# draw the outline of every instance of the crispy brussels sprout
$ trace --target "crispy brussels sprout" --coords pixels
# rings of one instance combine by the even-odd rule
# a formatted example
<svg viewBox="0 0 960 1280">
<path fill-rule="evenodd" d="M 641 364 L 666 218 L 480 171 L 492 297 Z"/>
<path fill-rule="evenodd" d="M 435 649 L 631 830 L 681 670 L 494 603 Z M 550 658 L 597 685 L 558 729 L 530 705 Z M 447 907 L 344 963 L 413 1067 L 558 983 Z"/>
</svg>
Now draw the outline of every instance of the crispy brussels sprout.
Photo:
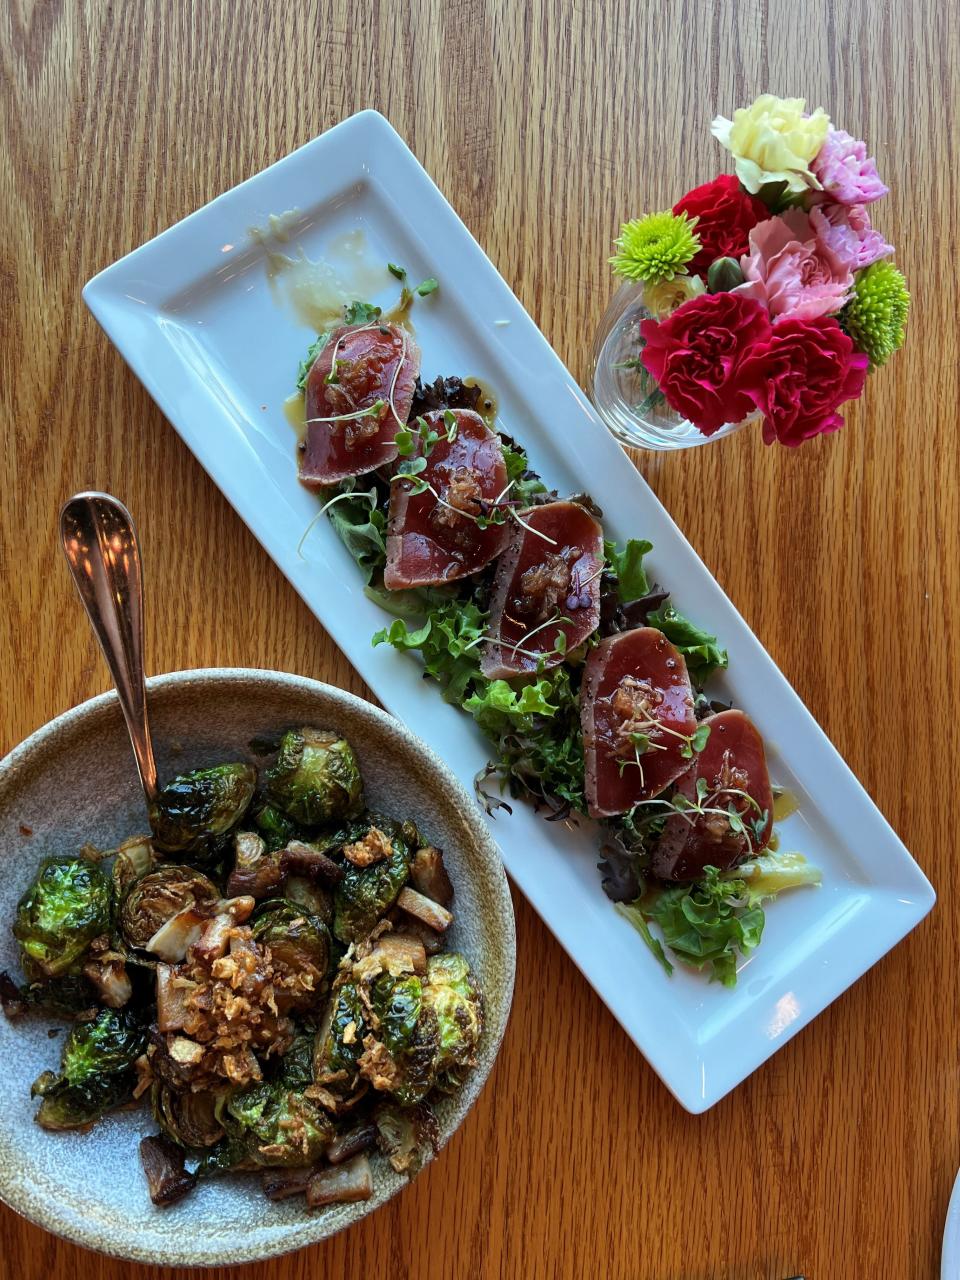
<svg viewBox="0 0 960 1280">
<path fill-rule="evenodd" d="M 358 1061 L 363 1051 L 362 1039 L 365 1032 L 364 1010 L 356 983 L 346 981 L 334 991 L 316 1038 L 314 1060 L 314 1076 L 320 1082 L 326 1084 L 330 1077 L 346 1071 L 351 1077 L 356 1074 Z"/>
<path fill-rule="evenodd" d="M 278 807 L 265 798 L 255 800 L 249 816 L 253 825 L 264 840 L 267 853 L 273 853 L 285 847 L 290 840 L 300 838 L 302 834 L 296 822 Z"/>
<path fill-rule="evenodd" d="M 21 1016 L 31 1009 L 64 1017 L 72 1017 L 97 1005 L 97 992 L 84 974 L 71 974 L 43 981 L 27 982 L 19 987 L 7 973 L 0 975 L 0 996 L 4 1011 L 9 1019 Z"/>
<path fill-rule="evenodd" d="M 440 1031 L 436 1015 L 425 1002 L 423 985 L 419 977 L 412 975 L 395 978 L 385 972 L 374 981 L 371 991 L 371 1002 L 380 1024 L 376 1035 L 392 1059 L 383 1071 L 384 1062 L 373 1055 L 370 1060 L 370 1074 L 374 1087 L 391 1094 L 404 1106 L 414 1105 L 424 1098 L 433 1085 L 440 1056 Z"/>
<path fill-rule="evenodd" d="M 133 837 L 119 846 L 114 862 L 112 872 L 115 899 L 119 902 L 134 882 L 152 869 L 156 859 L 149 837 Z"/>
<path fill-rule="evenodd" d="M 295 1036 L 290 1047 L 283 1056 L 277 1078 L 280 1083 L 287 1088 L 300 1090 L 304 1089 L 313 1083 L 313 1069 L 314 1035 L 310 1032 L 304 1032 Z"/>
<path fill-rule="evenodd" d="M 396 979 L 388 973 L 383 973 L 376 978 L 371 987 L 371 1004 L 380 1024 L 378 1034 L 387 1049 L 396 1057 L 406 1052 L 413 1044 L 423 1005 L 423 992 L 421 980 L 415 975 L 406 975 Z"/>
<path fill-rule="evenodd" d="M 409 868 L 409 847 L 398 824 L 386 824 L 381 821 L 377 824 L 390 833 L 392 849 L 387 858 L 367 866 L 346 865 L 343 878 L 336 888 L 334 900 L 334 934 L 342 942 L 347 943 L 359 941 L 369 935 L 379 920 L 394 903 L 408 878 Z"/>
<path fill-rule="evenodd" d="M 36 1119 L 43 1128 L 58 1130 L 89 1127 L 106 1112 L 131 1098 L 135 1082 L 134 1061 L 145 1051 L 146 1033 L 135 1018 L 127 1012 L 103 1009 L 93 1021 L 75 1025 L 64 1044 L 60 1073 L 44 1072 L 33 1085 L 32 1094 L 43 1098 Z"/>
<path fill-rule="evenodd" d="M 358 761 L 349 743 L 332 732 L 305 728 L 284 733 L 277 762 L 266 774 L 267 796 L 290 817 L 308 827 L 351 817 L 359 813 L 363 805 L 363 785 Z"/>
<path fill-rule="evenodd" d="M 177 776 L 162 789 L 150 812 L 150 819 L 157 845 L 167 853 L 188 853 L 202 859 L 216 859 L 225 849 L 224 837 L 240 822 L 250 804 L 256 784 L 256 770 L 245 762 L 220 765 Z"/>
<path fill-rule="evenodd" d="M 328 890 L 303 876 L 289 876 L 284 887 L 284 894 L 287 900 L 293 903 L 319 919 L 329 928 L 332 923 L 333 913 L 332 895 Z"/>
<path fill-rule="evenodd" d="M 213 882 L 200 872 L 180 864 L 162 865 L 134 882 L 123 901 L 120 913 L 120 923 L 124 938 L 132 946 L 143 949 L 161 926 L 186 907 L 196 905 L 201 907 L 214 904 L 219 900 L 220 894 Z"/>
<path fill-rule="evenodd" d="M 250 1136 L 248 1156 L 256 1165 L 294 1167 L 312 1165 L 319 1159 L 334 1134 L 332 1122 L 318 1105 L 295 1089 L 286 1087 L 281 1079 L 275 1082 L 262 1082 L 232 1096 L 226 1104 L 226 1111 L 236 1127 Z"/>
<path fill-rule="evenodd" d="M 251 920 L 254 939 L 270 948 L 273 964 L 300 975 L 311 973 L 313 977 L 313 993 L 307 993 L 306 1005 L 315 1003 L 330 965 L 331 951 L 329 930 L 319 918 L 308 913 L 299 905 L 282 898 L 268 900 L 257 909 Z"/>
<path fill-rule="evenodd" d="M 429 958 L 427 965 L 427 980 L 424 986 L 423 995 L 425 1005 L 435 1012 L 439 1030 L 439 1049 L 436 1065 L 438 1072 L 471 1065 L 474 1051 L 482 1030 L 482 1001 L 479 991 L 472 981 L 466 960 L 457 953 L 445 953 Z"/>
<path fill-rule="evenodd" d="M 439 1150 L 439 1131 L 436 1118 L 427 1104 L 406 1108 L 401 1108 L 386 1102 L 379 1105 L 374 1114 L 378 1145 L 381 1151 L 389 1160 L 395 1171 L 406 1174 L 412 1178 L 429 1158 Z"/>
<path fill-rule="evenodd" d="M 206 1151 L 195 1171 L 197 1180 L 220 1176 L 228 1173 L 254 1169 L 259 1167 L 250 1154 L 255 1141 L 247 1130 L 243 1130 L 228 1134 Z"/>
<path fill-rule="evenodd" d="M 179 1145 L 194 1150 L 214 1146 L 224 1135 L 224 1130 L 217 1116 L 217 1095 L 210 1092 L 174 1089 L 165 1084 L 156 1082 L 151 1091 L 151 1103 L 155 1119 L 163 1131 Z"/>
<path fill-rule="evenodd" d="M 53 978 L 78 971 L 85 951 L 93 939 L 109 930 L 111 921 L 111 885 L 109 877 L 100 865 L 80 857 L 56 856 L 43 860 L 34 880 L 18 904 L 13 932 L 20 944 L 23 970 L 31 981 Z"/>
</svg>

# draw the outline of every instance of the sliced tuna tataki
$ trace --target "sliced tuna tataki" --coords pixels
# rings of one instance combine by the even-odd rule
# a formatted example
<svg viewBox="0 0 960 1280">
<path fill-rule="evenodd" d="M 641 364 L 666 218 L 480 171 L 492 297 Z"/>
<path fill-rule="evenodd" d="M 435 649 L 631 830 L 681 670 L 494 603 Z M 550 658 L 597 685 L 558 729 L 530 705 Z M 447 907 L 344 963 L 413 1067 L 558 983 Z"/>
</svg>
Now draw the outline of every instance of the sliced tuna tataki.
<svg viewBox="0 0 960 1280">
<path fill-rule="evenodd" d="M 512 532 L 503 524 L 480 528 L 475 520 L 507 491 L 506 468 L 499 439 L 477 413 L 464 409 L 430 412 L 423 420 L 439 437 L 426 459 L 426 467 L 418 476 L 431 487 L 418 494 L 409 480 L 395 479 L 391 486 L 384 585 L 390 590 L 441 584 L 477 572 L 501 553 Z"/>
<path fill-rule="evenodd" d="M 420 347 L 402 326 L 375 322 L 361 325 L 342 326 L 334 330 L 309 371 L 305 391 L 306 433 L 300 455 L 300 480 L 309 487 L 325 487 L 351 476 L 359 475 L 393 461 L 397 455 L 395 434 L 407 421 L 420 365 Z M 363 413 L 380 402 L 380 406 L 374 413 Z"/>
<path fill-rule="evenodd" d="M 498 563 L 491 600 L 490 636 L 481 661 L 481 670 L 488 678 L 504 678 L 558 665 L 566 654 L 580 645 L 596 630 L 599 620 L 600 575 L 603 565 L 603 534 L 601 525 L 586 509 L 573 501 L 555 501 L 522 512 L 523 525 L 516 527 L 512 541 Z"/>
<path fill-rule="evenodd" d="M 652 799 L 689 768 L 693 736 L 697 729 L 692 691 L 683 656 L 658 629 L 643 627 L 606 638 L 591 652 L 585 664 L 581 688 L 581 716 L 585 763 L 585 790 L 590 816 L 601 817 L 624 813 L 643 801 Z"/>
<path fill-rule="evenodd" d="M 709 738 L 692 767 L 677 781 L 677 792 L 702 808 L 721 811 L 698 815 L 691 812 L 671 814 L 653 853 L 653 871 L 662 879 L 691 882 L 702 878 L 706 866 L 727 870 L 768 845 L 773 828 L 773 800 L 762 738 L 751 720 L 741 710 L 731 709 L 708 718 L 701 723 L 710 728 Z M 728 813 L 731 805 L 748 832 L 743 835 L 734 830 Z M 706 788 L 702 801 L 697 798 L 698 781 L 705 780 Z"/>
</svg>

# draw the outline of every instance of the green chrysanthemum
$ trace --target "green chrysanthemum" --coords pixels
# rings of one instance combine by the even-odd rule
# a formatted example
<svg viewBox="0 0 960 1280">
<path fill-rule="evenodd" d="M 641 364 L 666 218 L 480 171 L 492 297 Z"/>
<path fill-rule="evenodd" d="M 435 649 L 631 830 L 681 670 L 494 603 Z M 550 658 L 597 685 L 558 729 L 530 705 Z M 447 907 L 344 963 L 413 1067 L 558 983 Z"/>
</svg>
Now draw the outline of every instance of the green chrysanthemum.
<svg viewBox="0 0 960 1280">
<path fill-rule="evenodd" d="M 889 262 L 877 261 L 857 274 L 851 299 L 841 316 L 841 323 L 859 350 L 867 355 L 873 367 L 883 365 L 903 344 L 910 301 L 910 296 L 903 274 Z"/>
<path fill-rule="evenodd" d="M 671 278 L 682 272 L 701 247 L 699 237 L 695 234 L 696 218 L 691 219 L 686 215 L 666 211 L 648 215 L 644 218 L 630 221 L 622 225 L 620 235 L 615 242 L 617 253 L 609 260 L 616 273 L 631 279 L 654 283 Z"/>
</svg>

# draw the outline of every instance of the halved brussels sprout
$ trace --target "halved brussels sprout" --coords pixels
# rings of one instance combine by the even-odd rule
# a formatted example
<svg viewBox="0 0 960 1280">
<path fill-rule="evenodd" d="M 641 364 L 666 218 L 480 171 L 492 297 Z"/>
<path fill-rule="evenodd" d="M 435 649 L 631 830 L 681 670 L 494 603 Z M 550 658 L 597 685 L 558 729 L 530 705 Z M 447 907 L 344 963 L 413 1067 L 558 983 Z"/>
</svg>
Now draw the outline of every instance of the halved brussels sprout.
<svg viewBox="0 0 960 1280">
<path fill-rule="evenodd" d="M 378 1036 L 393 1056 L 398 1057 L 407 1051 L 413 1044 L 423 1005 L 423 990 L 420 978 L 415 975 L 407 975 L 396 979 L 388 973 L 382 973 L 374 981 L 371 988 L 371 1003 L 379 1022 Z"/>
<path fill-rule="evenodd" d="M 92 1022 L 74 1025 L 64 1045 L 60 1073 L 44 1072 L 33 1085 L 32 1094 L 43 1098 L 36 1119 L 46 1129 L 59 1130 L 89 1127 L 107 1111 L 131 1099 L 136 1079 L 133 1064 L 146 1048 L 146 1033 L 136 1019 L 126 1011 L 103 1009 Z"/>
<path fill-rule="evenodd" d="M 155 1082 L 151 1092 L 151 1103 L 155 1119 L 162 1129 L 179 1145 L 194 1150 L 213 1146 L 224 1136 L 224 1130 L 217 1117 L 217 1095 L 211 1092 L 174 1089 L 163 1083 Z"/>
<path fill-rule="evenodd" d="M 334 934 L 342 943 L 358 942 L 368 936 L 379 920 L 394 903 L 408 878 L 409 870 L 409 847 L 404 838 L 399 824 L 387 824 L 380 821 L 377 825 L 388 832 L 391 838 L 392 851 L 387 858 L 365 867 L 354 866 L 351 862 L 345 865 L 343 878 L 336 888 L 334 899 Z"/>
<path fill-rule="evenodd" d="M 314 1035 L 310 1032 L 304 1032 L 295 1036 L 290 1047 L 281 1059 L 280 1068 L 277 1079 L 284 1087 L 302 1090 L 313 1083 L 313 1069 Z"/>
<path fill-rule="evenodd" d="M 196 1179 L 202 1179 L 219 1176 L 233 1172 L 253 1170 L 259 1166 L 251 1155 L 256 1140 L 246 1129 L 234 1133 L 227 1134 L 206 1151 L 195 1171 Z"/>
<path fill-rule="evenodd" d="M 328 1078 L 344 1071 L 351 1077 L 356 1076 L 358 1059 L 363 1051 L 362 1039 L 366 1031 L 364 1012 L 357 985 L 349 980 L 338 987 L 331 998 L 316 1038 L 314 1058 L 314 1077 L 325 1086 Z"/>
<path fill-rule="evenodd" d="M 252 1141 L 248 1149 L 248 1156 L 256 1165 L 269 1166 L 297 1167 L 313 1165 L 320 1157 L 334 1134 L 332 1122 L 317 1104 L 296 1090 L 285 1087 L 282 1081 L 263 1082 L 231 1096 L 225 1109 L 237 1128 L 250 1134 Z"/>
<path fill-rule="evenodd" d="M 189 853 L 205 858 L 214 858 L 223 852 L 225 835 L 241 820 L 252 800 L 257 779 L 256 770 L 246 763 L 230 763 L 179 775 L 162 788 L 150 812 L 150 819 L 157 845 L 168 853 Z"/>
<path fill-rule="evenodd" d="M 424 1004 L 435 1012 L 439 1033 L 439 1047 L 436 1066 L 438 1072 L 472 1064 L 474 1051 L 482 1030 L 482 996 L 470 977 L 469 967 L 464 957 L 455 953 L 445 953 L 429 958 L 427 964 L 427 978 L 423 991 Z"/>
<path fill-rule="evenodd" d="M 412 1179 L 428 1158 L 431 1151 L 434 1155 L 439 1149 L 439 1131 L 436 1119 L 430 1107 L 425 1104 L 404 1109 L 385 1102 L 377 1107 L 374 1116 L 379 1148 L 397 1172 L 408 1174 Z"/>
<path fill-rule="evenodd" d="M 122 843 L 117 850 L 112 871 L 112 877 L 116 900 L 119 902 L 132 884 L 152 868 L 156 860 L 150 839 L 144 836 L 132 838 Z"/>
<path fill-rule="evenodd" d="M 43 860 L 32 883 L 18 903 L 13 933 L 19 942 L 24 972 L 32 982 L 78 972 L 83 955 L 92 940 L 109 930 L 111 922 L 111 881 L 101 865 L 81 857 L 55 856 Z"/>
<path fill-rule="evenodd" d="M 375 980 L 371 989 L 371 1001 L 380 1023 L 376 1036 L 390 1055 L 392 1064 L 379 1079 L 376 1057 L 370 1058 L 373 1071 L 369 1074 L 375 1088 L 391 1094 L 404 1106 L 414 1105 L 426 1096 L 434 1082 L 439 1054 L 439 1026 L 433 1010 L 425 1003 L 423 985 L 419 977 L 411 975 L 395 978 L 385 972 Z"/>
<path fill-rule="evenodd" d="M 309 973 L 313 978 L 313 990 L 294 1003 L 307 1008 L 316 1003 L 330 965 L 330 936 L 326 926 L 319 918 L 306 912 L 303 907 L 284 899 L 270 899 L 258 907 L 251 920 L 254 940 L 269 947 L 274 966 L 302 976 Z"/>
<path fill-rule="evenodd" d="M 333 913 L 333 904 L 331 892 L 303 876 L 288 876 L 284 888 L 284 894 L 286 899 L 318 918 L 329 928 L 332 923 Z"/>
<path fill-rule="evenodd" d="M 286 732 L 281 740 L 279 758 L 265 776 L 267 796 L 290 817 L 308 827 L 357 815 L 363 807 L 363 785 L 358 761 L 349 743 L 332 732 L 306 727 Z"/>
<path fill-rule="evenodd" d="M 72 1017 L 97 1005 L 97 992 L 84 974 L 68 974 L 57 978 L 25 983 L 19 987 L 7 973 L 0 975 L 0 996 L 5 1014 L 10 1018 L 15 1018 L 34 1008 L 57 1016 Z"/>
<path fill-rule="evenodd" d="M 253 825 L 264 840 L 267 853 L 275 852 L 285 847 L 289 841 L 300 837 L 302 833 L 296 822 L 279 808 L 264 797 L 254 800 L 249 816 Z"/>
<path fill-rule="evenodd" d="M 215 904 L 220 898 L 220 893 L 211 880 L 201 872 L 180 864 L 167 864 L 159 867 L 134 882 L 123 901 L 120 913 L 120 924 L 124 937 L 131 946 L 143 949 L 161 926 L 185 908 L 192 905 L 203 906 Z"/>
</svg>

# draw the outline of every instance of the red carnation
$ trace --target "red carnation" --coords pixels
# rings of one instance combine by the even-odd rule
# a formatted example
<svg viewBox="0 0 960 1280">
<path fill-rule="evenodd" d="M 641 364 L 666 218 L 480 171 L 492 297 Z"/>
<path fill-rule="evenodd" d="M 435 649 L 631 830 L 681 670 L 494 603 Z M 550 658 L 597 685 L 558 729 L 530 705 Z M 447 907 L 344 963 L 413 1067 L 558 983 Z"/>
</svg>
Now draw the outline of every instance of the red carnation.
<svg viewBox="0 0 960 1280">
<path fill-rule="evenodd" d="M 776 441 L 794 447 L 817 434 L 839 430 L 844 421 L 837 411 L 838 406 L 862 393 L 869 362 L 866 356 L 855 351 L 852 342 L 834 319 L 829 317 L 811 321 L 787 319 L 781 322 L 744 359 L 739 368 L 738 385 L 764 414 L 763 437 L 766 444 Z"/>
<path fill-rule="evenodd" d="M 753 400 L 740 387 L 736 370 L 747 352 L 758 344 L 765 344 L 772 333 L 769 316 L 762 304 L 738 294 L 723 292 L 689 299 L 663 321 L 644 320 L 639 328 L 646 342 L 641 359 L 671 406 L 691 421 L 704 435 L 712 435 L 726 423 L 739 421 L 754 409 Z"/>
<path fill-rule="evenodd" d="M 769 218 L 770 212 L 763 201 L 745 191 L 734 175 L 720 175 L 712 181 L 692 189 L 673 206 L 674 214 L 684 213 L 699 218 L 695 231 L 701 241 L 701 248 L 688 267 L 689 272 L 705 276 L 712 262 L 721 257 L 739 258 L 748 252 L 749 231 L 759 222 Z"/>
</svg>

